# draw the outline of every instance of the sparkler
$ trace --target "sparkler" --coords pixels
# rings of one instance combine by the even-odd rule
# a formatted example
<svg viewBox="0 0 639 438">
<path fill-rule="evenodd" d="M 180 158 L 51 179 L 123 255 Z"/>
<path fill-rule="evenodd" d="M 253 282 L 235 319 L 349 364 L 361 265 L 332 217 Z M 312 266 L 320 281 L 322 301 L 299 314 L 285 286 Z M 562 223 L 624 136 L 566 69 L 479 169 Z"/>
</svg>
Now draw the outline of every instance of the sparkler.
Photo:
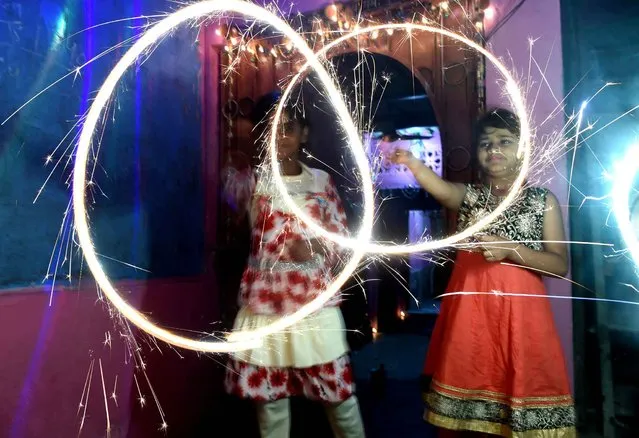
<svg viewBox="0 0 639 438">
<path fill-rule="evenodd" d="M 196 3 L 172 13 L 145 32 L 140 38 L 125 54 L 110 73 L 100 89 L 86 117 L 78 143 L 73 178 L 73 200 L 76 234 L 88 266 L 104 294 L 123 316 L 141 330 L 167 343 L 187 349 L 203 352 L 229 352 L 259 347 L 263 337 L 283 330 L 323 307 L 354 272 L 365 253 L 365 242 L 370 239 L 373 223 L 373 189 L 366 156 L 357 130 L 344 103 L 329 74 L 325 71 L 317 57 L 301 36 L 283 20 L 262 7 L 239 0 L 214 0 Z M 365 203 L 363 223 L 356 239 L 360 244 L 356 245 L 350 259 L 333 283 L 314 300 L 295 313 L 284 317 L 270 325 L 251 332 L 240 332 L 230 335 L 228 341 L 203 341 L 184 337 L 157 326 L 125 301 L 110 282 L 97 257 L 89 231 L 85 201 L 87 163 L 96 125 L 119 80 L 130 66 L 134 64 L 142 53 L 183 22 L 223 12 L 235 12 L 265 23 L 283 33 L 302 54 L 317 73 L 345 129 L 364 182 Z M 281 102 L 277 110 L 280 115 L 282 108 Z M 273 134 L 270 142 L 276 142 Z M 275 166 L 276 175 L 279 169 Z"/>
<path fill-rule="evenodd" d="M 361 235 L 352 239 L 327 231 L 317 223 L 295 203 L 287 192 L 284 182 L 279 172 L 279 164 L 277 158 L 276 131 L 282 112 L 283 106 L 302 75 L 310 67 L 316 68 L 307 61 L 293 78 L 283 93 L 281 101 L 276 111 L 270 137 L 270 153 L 271 165 L 274 170 L 273 181 L 278 188 L 284 201 L 294 214 L 314 232 L 326 239 L 353 250 L 379 254 L 404 254 L 430 251 L 453 245 L 475 235 L 499 217 L 518 196 L 527 176 L 531 158 L 531 131 L 523 96 L 517 83 L 503 63 L 479 44 L 464 36 L 443 28 L 417 23 L 391 23 L 359 28 L 331 42 L 317 52 L 315 56 L 324 58 L 331 49 L 359 35 L 384 31 L 404 30 L 408 32 L 421 31 L 432 32 L 458 41 L 479 52 L 495 65 L 504 78 L 505 88 L 520 120 L 521 132 L 518 153 L 522 160 L 521 170 L 514 183 L 511 190 L 501 203 L 491 212 L 468 228 L 461 232 L 440 240 L 428 240 L 417 243 L 402 245 L 383 245 L 368 241 L 362 242 Z M 365 199 L 364 223 L 369 220 L 367 206 L 374 193 L 367 188 L 369 173 L 362 174 L 364 201 Z M 339 112 L 338 105 L 342 100 L 339 94 L 329 94 L 328 97 L 343 121 L 344 119 Z M 361 169 L 358 146 L 362 144 L 358 141 L 351 143 L 351 149 L 355 155 L 357 165 Z M 342 126 L 350 141 L 352 134 L 348 130 L 349 126 Z"/>
<path fill-rule="evenodd" d="M 444 29 L 415 23 L 377 25 L 364 28 L 354 27 L 354 31 L 335 40 L 314 54 L 306 42 L 283 21 L 266 10 L 240 1 L 228 1 L 213 0 L 189 6 L 168 16 L 147 32 L 129 51 L 116 67 L 100 90 L 81 131 L 73 182 L 74 188 L 73 200 L 78 238 L 88 263 L 101 289 L 121 315 L 152 336 L 179 347 L 206 352 L 227 352 L 259 346 L 262 336 L 281 331 L 322 307 L 354 272 L 365 253 L 389 254 L 403 254 L 426 251 L 453 245 L 474 234 L 500 215 L 516 197 L 532 164 L 530 160 L 530 127 L 521 91 L 505 66 L 496 58 L 472 40 Z M 122 300 L 102 270 L 95 251 L 89 235 L 84 197 L 86 165 L 94 129 L 118 81 L 124 72 L 146 50 L 181 23 L 217 12 L 235 12 L 258 19 L 277 28 L 291 39 L 289 50 L 295 46 L 306 58 L 306 63 L 289 84 L 277 109 L 269 141 L 274 180 L 284 199 L 300 219 L 319 235 L 341 245 L 355 250 L 353 256 L 337 279 L 321 296 L 299 312 L 257 332 L 243 332 L 230 335 L 227 342 L 203 342 L 181 337 L 154 325 Z M 325 58 L 331 49 L 349 39 L 364 34 L 378 35 L 382 30 L 390 35 L 397 30 L 403 30 L 410 34 L 416 31 L 434 32 L 464 43 L 481 53 L 494 63 L 503 76 L 507 91 L 521 120 L 522 133 L 519 148 L 524 164 L 513 189 L 499 207 L 488 216 L 464 232 L 444 239 L 407 245 L 382 245 L 370 241 L 373 216 L 373 193 L 369 168 L 359 134 L 330 75 L 321 66 L 320 59 Z M 309 67 L 315 70 L 322 81 L 328 96 L 347 136 L 364 184 L 364 220 L 356 238 L 348 239 L 323 229 L 293 203 L 285 188 L 278 169 L 279 163 L 274 159 L 276 130 L 285 103 L 295 85 Z M 614 193 L 615 207 L 620 229 L 635 261 L 639 263 L 639 244 L 629 222 L 628 196 L 632 186 L 632 179 L 639 170 L 635 165 L 629 172 L 620 172 L 621 178 L 617 179 Z M 107 417 L 107 431 L 109 427 L 108 409 L 101 362 L 99 362 Z M 634 154 L 630 154 L 624 162 L 628 166 L 639 158 L 639 144 Z M 583 107 L 578 116 L 575 150 L 578 145 Z M 137 379 L 134 375 L 141 405 L 145 404 Z M 117 375 L 111 397 L 117 405 L 116 395 Z M 554 296 L 543 295 L 550 298 L 581 299 L 577 297 Z M 109 332 L 105 336 L 105 344 L 111 345 L 111 336 Z M 93 371 L 93 361 L 87 378 L 90 384 Z M 81 401 L 80 408 L 84 408 L 83 423 L 87 405 Z M 492 291 L 491 295 L 511 295 Z M 478 292 L 465 292 L 462 294 L 482 294 Z M 162 418 L 165 414 L 157 404 Z M 73 72 L 79 75 L 81 66 Z M 93 255 L 89 261 L 87 250 Z M 163 419 L 162 430 L 167 427 Z M 157 398 L 151 387 L 156 403 Z M 534 296 L 511 294 L 515 296 Z"/>
<path fill-rule="evenodd" d="M 630 197 L 634 183 L 635 178 L 639 173 L 639 143 L 629 148 L 625 156 L 620 160 L 616 174 L 612 195 L 613 209 L 617 220 L 617 224 L 621 235 L 635 263 L 639 265 L 639 242 L 631 222 L 631 214 L 629 205 Z"/>
</svg>

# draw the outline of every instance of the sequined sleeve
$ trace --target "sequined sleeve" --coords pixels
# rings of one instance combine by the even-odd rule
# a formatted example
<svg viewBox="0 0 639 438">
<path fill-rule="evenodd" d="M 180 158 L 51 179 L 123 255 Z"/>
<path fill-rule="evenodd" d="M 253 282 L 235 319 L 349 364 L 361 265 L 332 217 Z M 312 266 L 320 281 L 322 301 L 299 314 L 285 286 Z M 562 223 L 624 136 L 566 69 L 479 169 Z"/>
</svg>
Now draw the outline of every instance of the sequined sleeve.
<svg viewBox="0 0 639 438">
<path fill-rule="evenodd" d="M 509 240 L 519 242 L 535 250 L 543 250 L 543 223 L 546 206 L 546 201 L 549 191 L 540 187 L 526 187 L 506 210 L 496 218 L 482 231 L 488 234 L 497 235 Z M 458 215 L 458 232 L 462 231 L 474 224 L 492 212 L 500 201 L 491 198 L 490 191 L 481 186 L 468 185 L 466 194 Z"/>
<path fill-rule="evenodd" d="M 458 212 L 457 227 L 459 233 L 471 225 L 476 212 L 482 204 L 482 191 L 480 187 L 471 184 L 467 184 L 464 198 Z"/>
</svg>

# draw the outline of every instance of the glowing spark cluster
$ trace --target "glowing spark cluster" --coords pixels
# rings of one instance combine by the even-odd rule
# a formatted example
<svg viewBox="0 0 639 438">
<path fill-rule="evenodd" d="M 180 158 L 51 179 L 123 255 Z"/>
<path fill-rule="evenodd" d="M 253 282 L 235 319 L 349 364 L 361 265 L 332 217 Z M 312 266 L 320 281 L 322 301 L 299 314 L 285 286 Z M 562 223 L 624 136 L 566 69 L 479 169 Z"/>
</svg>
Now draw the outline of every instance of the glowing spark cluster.
<svg viewBox="0 0 639 438">
<path fill-rule="evenodd" d="M 213 0 L 193 4 L 171 14 L 144 33 L 140 38 L 126 53 L 110 73 L 100 89 L 86 117 L 77 147 L 73 184 L 73 198 L 76 232 L 87 263 L 104 294 L 122 315 L 143 331 L 170 344 L 192 350 L 207 352 L 227 352 L 253 348 L 260 346 L 262 337 L 283 330 L 321 308 L 339 289 L 355 270 L 364 254 L 364 245 L 360 245 L 333 284 L 312 302 L 308 304 L 297 312 L 255 332 L 234 333 L 228 341 L 203 341 L 184 337 L 159 327 L 131 306 L 120 296 L 104 271 L 97 257 L 89 231 L 85 201 L 87 162 L 96 125 L 119 80 L 130 66 L 134 64 L 140 55 L 169 32 L 184 22 L 217 13 L 234 12 L 263 22 L 283 33 L 304 56 L 320 77 L 342 123 L 347 127 L 348 139 L 354 147 L 354 154 L 361 173 L 368 182 L 364 188 L 366 201 L 364 221 L 357 238 L 363 243 L 370 238 L 373 222 L 373 190 L 366 157 L 359 138 L 359 133 L 351 119 L 347 109 L 329 75 L 323 68 L 318 59 L 299 34 L 280 18 L 259 6 L 239 0 Z"/>
<path fill-rule="evenodd" d="M 114 67 L 100 89 L 84 121 L 77 148 L 73 180 L 73 202 L 76 233 L 86 261 L 103 293 L 124 317 L 140 329 L 160 340 L 182 348 L 204 352 L 229 352 L 258 347 L 263 337 L 283 330 L 323 307 L 339 290 L 355 271 L 365 253 L 401 254 L 426 251 L 452 245 L 478 232 L 501 214 L 516 197 L 525 180 L 530 161 L 530 128 L 522 94 L 512 76 L 501 62 L 475 42 L 451 31 L 423 24 L 386 24 L 356 29 L 327 45 L 316 54 L 307 44 L 305 40 L 282 19 L 262 7 L 240 0 L 211 0 L 192 4 L 169 15 L 145 32 Z M 131 306 L 119 295 L 101 266 L 90 235 L 85 202 L 87 163 L 96 126 L 120 79 L 142 54 L 182 23 L 217 14 L 215 13 L 237 13 L 270 26 L 282 33 L 307 62 L 285 90 L 275 114 L 269 141 L 273 180 L 291 210 L 317 234 L 352 250 L 350 259 L 333 283 L 314 300 L 295 313 L 282 318 L 268 326 L 255 331 L 237 332 L 230 335 L 227 341 L 206 341 L 183 337 L 156 325 Z M 522 168 L 510 193 L 493 212 L 463 232 L 438 241 L 425 241 L 417 244 L 388 246 L 372 243 L 371 238 L 374 215 L 374 190 L 367 157 L 357 128 L 340 93 L 331 76 L 323 67 L 321 60 L 329 50 L 344 41 L 366 33 L 391 32 L 395 30 L 434 32 L 464 43 L 487 57 L 503 75 L 507 92 L 521 121 L 521 135 L 519 150 L 522 160 Z M 345 133 L 361 177 L 364 202 L 362 225 L 354 238 L 348 239 L 325 230 L 317 224 L 294 203 L 287 192 L 280 174 L 276 153 L 277 127 L 286 101 L 294 85 L 308 68 L 315 71 Z"/>
<path fill-rule="evenodd" d="M 635 179 L 639 172 L 639 144 L 629 148 L 625 156 L 620 160 L 618 169 L 616 170 L 615 183 L 612 195 L 613 207 L 620 233 L 635 263 L 639 265 L 639 241 L 631 220 L 631 213 L 629 205 Z"/>
<path fill-rule="evenodd" d="M 389 23 L 357 29 L 331 42 L 314 54 L 318 57 L 325 57 L 329 51 L 350 39 L 363 34 L 374 33 L 385 30 L 390 31 L 397 29 L 408 31 L 423 31 L 436 33 L 463 43 L 482 54 L 495 65 L 504 78 L 506 90 L 520 120 L 521 130 L 518 152 L 522 159 L 521 170 L 507 196 L 492 212 L 461 232 L 440 240 L 426 240 L 418 243 L 403 245 L 391 245 L 377 244 L 370 241 L 362 242 L 361 235 L 354 239 L 350 239 L 338 234 L 327 231 L 317 223 L 295 203 L 287 192 L 284 182 L 279 172 L 279 164 L 277 158 L 276 132 L 275 128 L 279 123 L 283 107 L 296 84 L 300 81 L 303 73 L 310 67 L 317 71 L 314 64 L 307 62 L 293 78 L 283 93 L 280 104 L 276 111 L 270 138 L 270 151 L 271 165 L 274 170 L 273 180 L 291 211 L 313 231 L 324 238 L 354 250 L 364 249 L 366 253 L 387 254 L 404 254 L 429 251 L 453 245 L 476 234 L 498 218 L 516 198 L 525 181 L 530 164 L 531 154 L 530 140 L 531 132 L 523 96 L 515 80 L 507 69 L 495 56 L 467 37 L 445 29 L 424 24 L 410 23 Z M 374 193 L 368 189 L 369 174 L 362 173 L 363 191 L 366 207 Z M 358 154 L 361 143 L 358 136 L 357 141 L 350 141 L 351 149 L 355 155 L 357 166 L 361 169 L 363 164 Z M 328 98 L 337 110 L 341 120 L 345 120 L 342 116 L 339 109 L 343 101 L 340 94 L 329 94 Z M 349 139 L 353 138 L 348 126 L 342 126 Z M 373 218 L 367 216 L 368 211 L 365 207 L 364 216 L 364 223 Z M 304 53 L 307 60 L 310 58 Z M 323 82 L 327 79 L 321 78 Z"/>
</svg>

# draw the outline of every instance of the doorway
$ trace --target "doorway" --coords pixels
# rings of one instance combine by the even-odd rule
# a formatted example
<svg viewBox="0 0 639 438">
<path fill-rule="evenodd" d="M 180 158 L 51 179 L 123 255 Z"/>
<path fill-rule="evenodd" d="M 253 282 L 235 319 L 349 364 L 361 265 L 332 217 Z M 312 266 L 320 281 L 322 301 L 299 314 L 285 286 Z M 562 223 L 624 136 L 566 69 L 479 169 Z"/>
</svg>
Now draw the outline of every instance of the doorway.
<svg viewBox="0 0 639 438">
<path fill-rule="evenodd" d="M 383 53 L 344 53 L 332 58 L 331 63 L 347 103 L 359 124 L 370 161 L 376 190 L 376 221 L 373 240 L 389 244 L 413 243 L 427 239 L 437 239 L 446 233 L 446 222 L 440 205 L 423 191 L 406 167 L 393 165 L 383 157 L 392 149 L 399 147 L 408 149 L 442 177 L 444 172 L 442 143 L 440 129 L 430 97 L 421 80 L 402 63 Z M 404 321 L 410 313 L 438 314 L 437 296 L 435 276 L 438 265 L 429 254 L 416 254 L 402 258 L 379 258 L 368 266 L 363 276 L 368 317 L 374 332 L 392 332 L 400 329 Z M 332 111 L 311 78 L 303 87 L 300 94 L 313 132 L 308 145 L 309 166 L 324 168 L 333 175 L 343 197 L 352 231 L 357 229 L 361 217 L 362 201 L 360 185 L 352 170 L 354 165 Z M 353 318 L 345 308 L 345 319 Z M 312 129 L 320 125 L 323 129 Z"/>
</svg>

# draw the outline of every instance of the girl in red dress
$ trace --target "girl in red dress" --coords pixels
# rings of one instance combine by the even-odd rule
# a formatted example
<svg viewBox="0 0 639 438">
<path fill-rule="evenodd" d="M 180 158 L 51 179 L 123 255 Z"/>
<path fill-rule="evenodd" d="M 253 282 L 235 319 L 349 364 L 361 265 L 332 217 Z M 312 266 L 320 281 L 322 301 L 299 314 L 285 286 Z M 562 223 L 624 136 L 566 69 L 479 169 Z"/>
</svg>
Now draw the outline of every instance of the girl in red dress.
<svg viewBox="0 0 639 438">
<path fill-rule="evenodd" d="M 232 354 L 228 365 L 225 382 L 227 391 L 237 396 L 253 400 L 256 404 L 261 435 L 266 438 L 288 438 L 290 428 L 289 397 L 300 396 L 323 403 L 336 436 L 342 438 L 364 438 L 364 431 L 357 400 L 354 394 L 354 384 L 343 320 L 339 307 L 339 300 L 335 299 L 321 310 L 288 328 L 285 332 L 267 336 L 261 347 Z M 310 230 L 293 215 L 270 180 L 267 169 L 262 169 L 256 176 L 247 209 L 252 227 L 252 246 L 249 260 L 241 281 L 239 301 L 240 307 L 233 330 L 254 330 L 272 323 L 284 315 L 293 313 L 318 296 L 332 280 L 332 271 L 339 263 L 339 249 L 313 236 Z M 326 172 L 308 167 L 299 161 L 300 146 L 309 134 L 304 117 L 293 106 L 285 108 L 281 122 L 281 134 L 278 140 L 278 156 L 283 179 L 293 201 L 331 232 L 347 234 L 346 215 L 334 184 Z M 277 103 L 279 95 L 274 93 L 261 99 L 254 110 L 254 123 L 259 127 L 265 123 Z"/>
<path fill-rule="evenodd" d="M 545 188 L 526 187 L 514 204 L 476 238 L 478 245 L 458 253 L 447 291 L 450 295 L 444 297 L 423 370 L 429 385 L 425 393 L 425 420 L 440 428 L 442 436 L 491 435 L 521 438 L 575 437 L 575 412 L 563 353 L 555 327 L 551 306 L 540 273 L 562 277 L 568 270 L 568 257 L 561 212 L 556 197 Z M 476 156 L 482 178 L 481 185 L 456 184 L 443 180 L 407 151 L 397 150 L 392 153 L 392 160 L 409 168 L 422 186 L 445 207 L 458 212 L 458 230 L 464 230 L 496 207 L 508 193 L 521 168 L 517 152 L 519 140 L 519 120 L 509 111 L 498 108 L 479 120 Z"/>
</svg>

